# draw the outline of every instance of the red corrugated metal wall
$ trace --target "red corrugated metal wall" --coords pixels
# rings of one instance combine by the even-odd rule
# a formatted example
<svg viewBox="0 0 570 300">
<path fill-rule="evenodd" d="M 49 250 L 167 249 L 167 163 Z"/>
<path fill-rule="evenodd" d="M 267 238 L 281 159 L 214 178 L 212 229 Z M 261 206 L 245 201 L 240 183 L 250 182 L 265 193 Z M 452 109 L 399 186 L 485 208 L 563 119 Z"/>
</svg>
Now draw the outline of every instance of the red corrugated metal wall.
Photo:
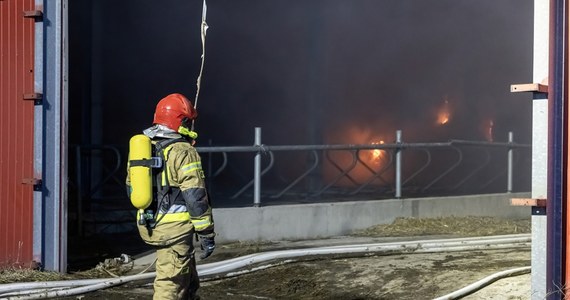
<svg viewBox="0 0 570 300">
<path fill-rule="evenodd" d="M 33 93 L 34 83 L 34 18 L 24 18 L 23 12 L 34 10 L 34 0 L 0 0 L 0 266 L 23 265 L 29 265 L 32 260 L 33 238 L 33 185 L 22 183 L 33 177 L 33 127 L 34 105 L 33 101 L 23 99 L 23 95 Z"/>
</svg>

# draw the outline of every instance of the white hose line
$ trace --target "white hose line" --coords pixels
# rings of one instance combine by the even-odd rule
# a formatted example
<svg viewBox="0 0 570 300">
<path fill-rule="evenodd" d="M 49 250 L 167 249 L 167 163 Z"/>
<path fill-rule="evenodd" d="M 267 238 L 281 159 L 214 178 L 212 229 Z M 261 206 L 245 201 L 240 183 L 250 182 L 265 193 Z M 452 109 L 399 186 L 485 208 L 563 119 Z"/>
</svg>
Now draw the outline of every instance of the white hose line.
<svg viewBox="0 0 570 300">
<path fill-rule="evenodd" d="M 73 287 L 89 285 L 98 283 L 104 281 L 109 280 L 109 278 L 104 279 L 94 279 L 72 280 L 54 281 L 32 282 L 15 283 L 5 284 L 0 285 L 0 297 L 4 295 L 15 291 L 35 289 L 46 289 L 64 287 Z"/>
<path fill-rule="evenodd" d="M 4 298 L 3 295 L 0 299 L 44 299 L 67 296 L 78 295 L 87 293 L 102 289 L 108 288 L 122 284 L 132 281 L 139 280 L 146 280 L 154 278 L 157 274 L 155 272 L 142 274 L 129 276 L 125 276 L 114 279 L 102 279 L 102 282 L 82 287 L 68 289 L 66 290 L 51 291 L 47 290 L 37 293 L 26 295 Z"/>
<path fill-rule="evenodd" d="M 463 288 L 446 295 L 433 299 L 436 300 L 446 300 L 459 299 L 475 292 L 500 279 L 513 276 L 517 276 L 525 274 L 530 273 L 532 267 L 528 266 L 508 270 L 499 272 L 491 275 L 482 279 Z"/>
<path fill-rule="evenodd" d="M 447 251 L 459 251 L 474 250 L 493 249 L 512 248 L 518 246 L 530 247 L 530 236 L 527 238 L 521 238 L 506 240 L 483 240 L 445 243 L 439 241 L 434 243 L 430 242 L 421 243 L 415 242 L 371 244 L 340 246 L 300 249 L 275 251 L 253 254 L 210 264 L 198 266 L 198 271 L 201 276 L 207 276 L 219 274 L 231 271 L 252 265 L 273 260 L 281 260 L 299 257 L 326 255 L 359 254 L 380 253 L 421 253 Z"/>
<path fill-rule="evenodd" d="M 530 247 L 531 238 L 529 233 L 520 235 L 510 235 L 489 237 L 461 238 L 442 240 L 429 240 L 405 242 L 380 243 L 357 245 L 348 245 L 286 250 L 272 251 L 253 254 L 213 263 L 198 265 L 197 269 L 200 277 L 204 277 L 218 275 L 223 277 L 232 271 L 248 267 L 272 260 L 283 260 L 300 257 L 327 255 L 358 254 L 374 254 L 421 253 L 447 251 L 459 251 L 499 249 L 522 247 Z M 148 280 L 155 277 L 155 272 L 133 275 L 110 279 L 71 280 L 67 281 L 5 284 L 0 286 L 0 298 L 5 299 L 42 299 L 82 294 L 138 280 Z M 4 298 L 10 294 L 28 289 L 43 289 L 42 292 L 26 295 Z M 49 290 L 58 287 L 73 287 L 66 290 L 51 291 Z M 229 275 L 235 277 L 239 272 Z M 257 265 L 254 269 L 260 268 Z M 287 260 L 291 262 L 295 260 Z"/>
<path fill-rule="evenodd" d="M 198 266 L 198 271 L 200 276 L 209 276 L 223 273 L 267 261 L 293 257 L 316 255 L 358 253 L 383 252 L 391 253 L 400 252 L 420 252 L 459 251 L 464 251 L 480 249 L 488 249 L 511 248 L 519 246 L 530 246 L 519 239 L 515 239 L 516 243 L 502 244 L 503 241 L 499 240 L 499 245 L 496 240 L 477 240 L 474 245 L 473 241 L 463 241 L 463 244 L 472 244 L 470 245 L 458 246 L 456 242 L 451 242 L 447 244 L 435 243 L 431 246 L 427 243 L 413 242 L 414 248 L 407 247 L 402 244 L 411 244 L 409 243 L 387 243 L 384 248 L 378 248 L 379 245 L 375 244 L 356 246 L 339 246 L 308 249 L 277 251 L 250 255 L 222 262 L 208 264 Z M 125 283 L 130 281 L 151 279 L 156 275 L 153 273 L 127 276 L 111 280 L 107 279 L 100 279 L 100 282 L 84 287 L 61 291 L 46 291 L 25 297 L 16 297 L 10 299 L 37 299 L 81 294 Z M 230 275 L 236 276 L 239 272 Z M 260 267 L 255 267 L 252 271 Z M 394 248 L 395 245 L 400 247 Z M 8 296 L 4 294 L 1 296 Z"/>
<path fill-rule="evenodd" d="M 67 288 L 65 287 L 57 287 L 55 288 L 45 288 L 22 290 L 8 293 L 0 295 L 0 299 L 4 299 L 8 297 L 19 296 L 25 295 L 36 294 L 60 290 L 64 290 Z"/>
</svg>

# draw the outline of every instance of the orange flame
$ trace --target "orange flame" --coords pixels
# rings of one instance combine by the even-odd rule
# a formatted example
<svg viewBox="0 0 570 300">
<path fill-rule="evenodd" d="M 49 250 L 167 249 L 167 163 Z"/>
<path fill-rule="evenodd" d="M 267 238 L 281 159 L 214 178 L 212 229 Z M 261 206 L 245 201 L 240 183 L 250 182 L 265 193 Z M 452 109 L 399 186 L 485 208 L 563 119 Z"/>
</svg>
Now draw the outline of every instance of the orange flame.
<svg viewBox="0 0 570 300">
<path fill-rule="evenodd" d="M 338 130 L 330 131 L 326 138 L 326 142 L 330 144 L 339 143 L 347 143 L 359 145 L 368 145 L 372 148 L 356 152 L 350 151 L 330 151 L 329 156 L 335 164 L 323 164 L 322 169 L 323 175 L 326 180 L 338 180 L 334 185 L 343 186 L 353 186 L 367 181 L 374 177 L 383 184 L 394 180 L 389 174 L 376 175 L 374 173 L 389 166 L 390 159 L 391 155 L 390 150 L 385 149 L 373 148 L 379 145 L 384 144 L 387 139 L 385 134 L 375 132 L 379 130 L 383 132 L 389 131 L 383 127 L 376 129 L 369 128 L 365 126 L 359 126 L 355 124 L 350 124 Z M 348 175 L 341 178 L 340 180 L 336 179 L 339 173 L 344 170 L 349 170 Z M 354 165 L 354 154 L 359 156 L 355 158 L 359 161 Z"/>
<path fill-rule="evenodd" d="M 377 149 L 372 149 L 374 150 L 370 150 L 370 160 L 374 163 L 378 165 L 381 164 L 382 161 L 386 156 L 387 155 L 385 150 Z M 386 143 L 382 140 L 378 141 L 380 142 L 372 142 L 373 145 L 376 145 L 382 144 Z"/>
<path fill-rule="evenodd" d="M 436 123 L 439 125 L 443 125 L 447 124 L 450 120 L 451 116 L 451 112 L 449 106 L 449 102 L 447 99 L 447 95 L 444 99 L 444 102 L 442 106 L 439 110 L 437 114 L 437 119 Z"/>
</svg>

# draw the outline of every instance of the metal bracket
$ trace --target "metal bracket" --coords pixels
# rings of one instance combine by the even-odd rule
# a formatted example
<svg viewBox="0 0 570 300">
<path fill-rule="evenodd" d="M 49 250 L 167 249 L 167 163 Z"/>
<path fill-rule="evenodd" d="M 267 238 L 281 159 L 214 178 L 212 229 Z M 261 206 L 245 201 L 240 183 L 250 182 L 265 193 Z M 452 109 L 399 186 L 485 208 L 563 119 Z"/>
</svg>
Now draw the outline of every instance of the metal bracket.
<svg viewBox="0 0 570 300">
<path fill-rule="evenodd" d="M 41 10 L 32 10 L 28 11 L 24 11 L 23 13 L 23 17 L 26 18 L 32 18 L 36 21 L 43 21 L 43 11 Z"/>
<path fill-rule="evenodd" d="M 543 199 L 525 198 L 512 198 L 510 202 L 512 206 L 531 206 L 542 207 L 546 207 L 547 203 L 547 199 Z"/>
<path fill-rule="evenodd" d="M 33 185 L 33 190 L 36 191 L 41 191 L 42 189 L 43 183 L 42 179 L 34 178 L 26 178 L 22 179 L 22 184 L 28 184 Z"/>
<path fill-rule="evenodd" d="M 538 83 L 529 83 L 525 84 L 515 84 L 511 85 L 511 87 L 510 91 L 514 93 L 521 92 L 530 92 L 548 94 L 548 85 L 546 85 Z"/>
<path fill-rule="evenodd" d="M 531 208 L 531 215 L 546 215 L 546 213 L 547 199 L 540 198 L 512 198 L 511 201 L 511 205 L 514 206 L 530 206 Z"/>
<path fill-rule="evenodd" d="M 534 216 L 546 216 L 546 207 L 534 206 L 532 206 L 531 215 Z"/>
<path fill-rule="evenodd" d="M 42 105 L 43 99 L 43 94 L 41 93 L 32 93 L 30 94 L 24 94 L 23 97 L 24 100 L 32 100 L 34 101 L 34 105 Z"/>
</svg>

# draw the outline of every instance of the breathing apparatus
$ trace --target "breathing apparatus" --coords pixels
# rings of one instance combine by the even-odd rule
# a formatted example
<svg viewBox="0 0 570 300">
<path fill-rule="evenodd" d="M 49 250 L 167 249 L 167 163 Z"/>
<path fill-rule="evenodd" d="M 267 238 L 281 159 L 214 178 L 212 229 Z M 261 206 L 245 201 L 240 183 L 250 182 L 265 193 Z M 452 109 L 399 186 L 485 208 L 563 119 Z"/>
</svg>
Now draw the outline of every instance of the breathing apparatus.
<svg viewBox="0 0 570 300">
<path fill-rule="evenodd" d="M 158 137 L 171 139 L 171 142 L 177 141 L 181 138 L 190 139 L 193 145 L 198 136 L 194 129 L 197 112 L 197 105 L 205 59 L 205 40 L 208 27 L 206 20 L 207 5 L 205 0 L 203 0 L 201 31 L 202 50 L 200 70 L 196 83 L 197 88 L 194 100 L 194 106 L 184 95 L 177 93 L 170 94 L 159 101 L 155 110 L 153 122 L 153 126 L 147 129 L 141 134 L 137 134 L 130 139 L 129 146 L 129 173 L 131 186 L 130 199 L 134 207 L 138 209 L 137 217 L 140 225 L 147 225 L 153 227 L 156 221 L 151 213 L 146 215 L 145 210 L 150 206 L 153 200 L 153 177 L 163 169 L 165 162 L 161 151 L 165 145 L 159 149 L 154 149 L 154 155 L 151 139 Z"/>
</svg>

